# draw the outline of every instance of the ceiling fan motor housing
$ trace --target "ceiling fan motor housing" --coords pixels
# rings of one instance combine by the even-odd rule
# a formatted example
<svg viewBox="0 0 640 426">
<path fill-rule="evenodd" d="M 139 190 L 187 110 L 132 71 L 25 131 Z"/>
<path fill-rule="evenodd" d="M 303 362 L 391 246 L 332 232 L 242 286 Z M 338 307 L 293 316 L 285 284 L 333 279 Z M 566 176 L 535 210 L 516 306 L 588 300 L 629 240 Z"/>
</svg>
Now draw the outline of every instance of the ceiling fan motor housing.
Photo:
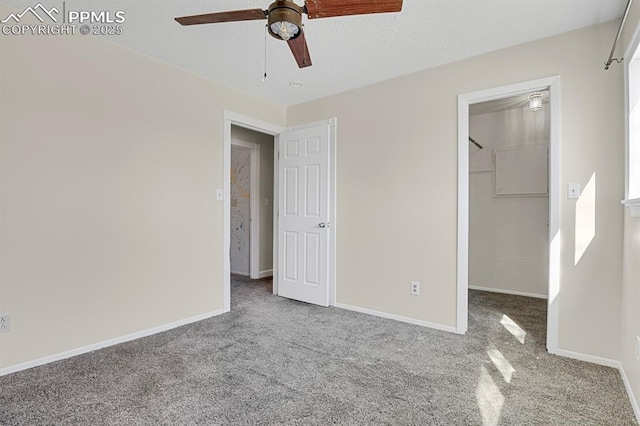
<svg viewBox="0 0 640 426">
<path fill-rule="evenodd" d="M 295 34 L 291 36 L 291 39 L 297 38 L 302 32 L 302 15 L 303 9 L 299 6 L 292 2 L 287 0 L 277 0 L 269 6 L 268 13 L 268 29 L 270 34 L 275 38 L 282 41 L 282 37 L 281 37 L 272 31 L 272 24 L 276 22 L 288 22 L 294 24 L 298 27 L 299 31 Z"/>
</svg>

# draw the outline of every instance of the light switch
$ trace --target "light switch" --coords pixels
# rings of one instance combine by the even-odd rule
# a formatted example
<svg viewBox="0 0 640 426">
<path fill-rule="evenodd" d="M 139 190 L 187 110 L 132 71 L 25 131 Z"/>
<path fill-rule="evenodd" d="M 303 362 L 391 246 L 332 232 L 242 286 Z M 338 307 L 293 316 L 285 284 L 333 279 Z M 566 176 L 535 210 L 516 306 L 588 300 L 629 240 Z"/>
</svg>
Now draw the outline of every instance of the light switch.
<svg viewBox="0 0 640 426">
<path fill-rule="evenodd" d="M 270 205 L 270 201 L 267 197 L 264 202 L 265 207 L 266 206 L 269 206 Z"/>
<path fill-rule="evenodd" d="M 224 196 L 223 191 L 222 189 L 217 189 L 216 192 L 216 198 L 218 201 L 222 201 Z"/>
<path fill-rule="evenodd" d="M 571 199 L 576 199 L 580 198 L 580 194 L 581 188 L 579 183 L 569 183 L 568 188 L 568 198 Z"/>
</svg>

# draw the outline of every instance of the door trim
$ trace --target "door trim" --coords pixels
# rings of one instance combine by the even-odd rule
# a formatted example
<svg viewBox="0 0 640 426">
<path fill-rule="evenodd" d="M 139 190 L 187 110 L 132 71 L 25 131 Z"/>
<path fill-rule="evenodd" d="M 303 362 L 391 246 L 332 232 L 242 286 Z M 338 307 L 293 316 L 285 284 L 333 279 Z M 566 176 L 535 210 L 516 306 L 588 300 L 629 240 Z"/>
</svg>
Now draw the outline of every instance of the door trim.
<svg viewBox="0 0 640 426">
<path fill-rule="evenodd" d="M 223 236 L 222 241 L 223 259 L 222 272 L 223 294 L 223 312 L 230 312 L 230 236 L 230 184 L 231 154 L 231 126 L 233 125 L 256 131 L 262 133 L 274 136 L 274 141 L 279 133 L 285 130 L 285 127 L 262 121 L 230 111 L 224 110 L 223 127 L 224 134 L 223 139 Z M 277 188 L 274 188 L 274 198 L 277 196 Z M 275 244 L 275 234 L 276 230 L 274 228 L 274 246 Z M 274 264 L 274 273 L 276 273 L 276 264 Z M 273 254 L 275 259 L 276 253 Z"/>
<path fill-rule="evenodd" d="M 550 94 L 549 195 L 549 239 L 548 284 L 547 341 L 548 353 L 558 354 L 559 305 L 560 287 L 560 202 L 561 198 L 560 173 L 560 75 L 458 95 L 458 182 L 457 253 L 457 313 L 456 332 L 463 335 L 468 329 L 468 265 L 469 229 L 469 105 L 549 88 Z"/>
<path fill-rule="evenodd" d="M 260 202 L 261 198 L 260 189 L 260 144 L 232 139 L 231 145 L 240 148 L 250 149 L 250 182 L 249 195 L 250 204 L 249 211 L 250 215 L 249 250 L 249 275 L 251 279 L 258 279 L 260 274 L 259 266 L 260 256 Z"/>
<path fill-rule="evenodd" d="M 223 258 L 222 274 L 223 292 L 223 312 L 230 312 L 230 258 L 229 254 L 230 246 L 230 164 L 231 142 L 231 125 L 237 126 L 274 136 L 274 197 L 273 201 L 274 213 L 274 224 L 273 275 L 277 275 L 278 231 L 277 225 L 278 213 L 277 208 L 279 203 L 278 192 L 278 135 L 285 131 L 320 125 L 330 125 L 330 160 L 329 185 L 330 199 L 329 258 L 328 284 L 329 288 L 329 306 L 335 306 L 337 294 L 336 285 L 336 255 L 337 213 L 336 168 L 337 119 L 333 118 L 299 126 L 287 128 L 230 111 L 225 109 L 223 128 L 224 133 L 223 142 L 223 234 L 222 242 Z M 277 280 L 274 279 L 273 293 L 277 294 Z"/>
</svg>

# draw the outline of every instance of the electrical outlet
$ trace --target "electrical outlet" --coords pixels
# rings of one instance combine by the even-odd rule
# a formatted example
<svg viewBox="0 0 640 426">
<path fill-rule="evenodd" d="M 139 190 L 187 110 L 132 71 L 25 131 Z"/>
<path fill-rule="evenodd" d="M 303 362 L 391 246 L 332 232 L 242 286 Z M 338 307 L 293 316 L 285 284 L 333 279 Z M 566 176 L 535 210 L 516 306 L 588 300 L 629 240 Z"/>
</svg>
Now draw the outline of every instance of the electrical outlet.
<svg viewBox="0 0 640 426">
<path fill-rule="evenodd" d="M 636 361 L 640 363 L 640 336 L 637 336 L 635 348 L 635 357 Z"/>
<path fill-rule="evenodd" d="M 410 294 L 415 296 L 419 296 L 420 294 L 420 282 L 415 281 L 411 281 L 410 286 Z"/>
<path fill-rule="evenodd" d="M 10 315 L 6 314 L 8 315 L 0 315 L 0 333 L 5 333 L 10 331 L 11 327 L 10 319 Z"/>
</svg>

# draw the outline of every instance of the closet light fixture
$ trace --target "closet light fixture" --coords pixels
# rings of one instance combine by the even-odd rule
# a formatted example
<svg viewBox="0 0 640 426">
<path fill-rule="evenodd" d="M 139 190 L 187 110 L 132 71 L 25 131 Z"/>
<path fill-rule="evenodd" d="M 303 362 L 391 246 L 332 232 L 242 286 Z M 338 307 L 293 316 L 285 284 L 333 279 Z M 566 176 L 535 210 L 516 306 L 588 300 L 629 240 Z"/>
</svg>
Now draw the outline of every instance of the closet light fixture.
<svg viewBox="0 0 640 426">
<path fill-rule="evenodd" d="M 529 101 L 529 107 L 531 111 L 538 111 L 542 109 L 542 96 L 543 96 L 541 92 L 533 92 L 535 93 L 531 93 L 528 97 Z"/>
</svg>

